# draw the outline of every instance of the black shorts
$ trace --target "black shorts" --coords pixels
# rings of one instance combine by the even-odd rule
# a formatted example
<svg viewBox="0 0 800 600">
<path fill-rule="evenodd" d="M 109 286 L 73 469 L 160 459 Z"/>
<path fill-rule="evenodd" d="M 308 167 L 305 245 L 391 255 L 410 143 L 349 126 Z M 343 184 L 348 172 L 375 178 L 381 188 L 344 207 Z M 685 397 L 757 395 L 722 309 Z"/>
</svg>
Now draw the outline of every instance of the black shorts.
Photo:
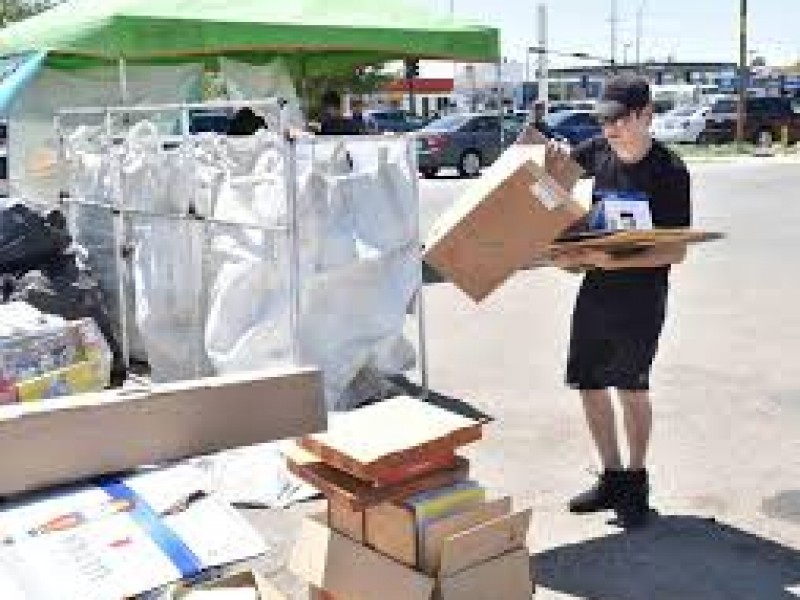
<svg viewBox="0 0 800 600">
<path fill-rule="evenodd" d="M 573 314 L 566 377 L 566 385 L 579 390 L 615 388 L 625 390 L 648 390 L 650 386 L 650 374 L 666 312 L 666 290 L 649 290 L 645 293 L 626 294 L 622 289 L 600 289 L 583 285 L 578 296 Z"/>
</svg>

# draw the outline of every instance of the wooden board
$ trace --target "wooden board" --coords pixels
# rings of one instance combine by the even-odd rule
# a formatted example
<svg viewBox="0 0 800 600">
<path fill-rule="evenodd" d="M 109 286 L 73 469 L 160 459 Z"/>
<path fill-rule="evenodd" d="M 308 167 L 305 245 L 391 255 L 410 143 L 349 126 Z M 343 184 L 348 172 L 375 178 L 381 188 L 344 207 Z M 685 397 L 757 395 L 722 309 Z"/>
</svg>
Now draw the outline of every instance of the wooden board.
<svg viewBox="0 0 800 600">
<path fill-rule="evenodd" d="M 415 514 L 407 507 L 391 503 L 384 503 L 365 510 L 365 528 L 367 544 L 371 547 L 399 562 L 413 568 L 417 566 L 417 524 Z"/>
<path fill-rule="evenodd" d="M 438 574 L 444 541 L 448 538 L 487 522 L 505 516 L 511 512 L 512 503 L 510 497 L 504 497 L 496 500 L 484 503 L 476 507 L 458 514 L 439 519 L 427 525 L 420 530 L 419 564 L 422 571 L 432 576 L 436 576 Z"/>
<path fill-rule="evenodd" d="M 532 511 L 528 509 L 519 513 L 504 516 L 487 522 L 474 528 L 447 538 L 443 543 L 442 550 L 439 577 L 444 578 L 475 565 L 515 549 L 524 547 Z"/>
<path fill-rule="evenodd" d="M 469 460 L 456 455 L 454 466 L 424 474 L 407 480 L 402 483 L 389 486 L 375 486 L 324 463 L 320 458 L 292 444 L 285 446 L 284 451 L 289 471 L 316 488 L 330 499 L 337 498 L 339 502 L 346 504 L 352 511 L 362 511 L 368 507 L 385 502 L 404 499 L 420 491 L 448 486 L 466 479 L 469 473 Z"/>
<path fill-rule="evenodd" d="M 482 435 L 482 424 L 476 421 L 413 398 L 398 397 L 343 414 L 332 420 L 328 432 L 302 437 L 297 443 L 330 465 L 367 481 L 380 482 L 397 481 L 402 478 L 409 479 L 442 467 L 443 461 L 459 447 L 480 439 Z"/>
</svg>

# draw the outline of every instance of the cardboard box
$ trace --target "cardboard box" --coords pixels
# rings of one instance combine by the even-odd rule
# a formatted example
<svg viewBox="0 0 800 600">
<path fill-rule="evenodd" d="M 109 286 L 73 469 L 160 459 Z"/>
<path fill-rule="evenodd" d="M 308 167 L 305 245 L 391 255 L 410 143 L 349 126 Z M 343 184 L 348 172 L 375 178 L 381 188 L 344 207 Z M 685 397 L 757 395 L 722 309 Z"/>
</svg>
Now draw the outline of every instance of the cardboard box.
<svg viewBox="0 0 800 600">
<path fill-rule="evenodd" d="M 459 513 L 484 503 L 486 491 L 479 487 L 472 486 L 450 494 L 445 503 L 436 508 L 443 514 L 427 520 L 419 511 L 419 507 L 407 502 L 385 503 L 367 509 L 364 514 L 364 534 L 367 545 L 400 562 L 414 568 L 419 567 L 421 540 L 422 533 L 430 523 L 454 513 Z M 453 490 L 452 486 L 443 490 Z"/>
<path fill-rule="evenodd" d="M 532 592 L 528 552 L 520 546 L 501 554 L 485 558 L 458 571 L 447 577 L 435 579 L 401 564 L 326 527 L 321 516 L 307 518 L 302 524 L 289 564 L 290 569 L 304 581 L 319 590 L 324 590 L 339 600 L 355 599 L 362 600 L 482 600 L 489 598 L 508 600 L 529 600 Z M 470 555 L 475 556 L 476 542 L 467 540 Z M 459 545 L 465 541 L 448 538 L 445 542 L 445 548 L 450 544 Z M 448 550 L 447 557 L 459 556 L 459 547 Z M 499 540 L 492 549 L 501 547 Z M 507 546 L 517 542 L 516 536 Z M 450 566 L 443 562 L 443 569 Z"/>
<path fill-rule="evenodd" d="M 303 437 L 297 441 L 299 446 L 320 458 L 329 465 L 363 480 L 380 485 L 392 484 L 456 465 L 455 449 L 480 439 L 482 434 L 482 425 L 478 422 L 417 399 L 408 397 L 397 397 L 341 415 L 332 424 L 327 432 Z"/>
<path fill-rule="evenodd" d="M 306 434 L 326 428 L 326 415 L 320 371 L 312 368 L 285 368 L 155 386 L 139 390 L 126 389 L 47 400 L 39 402 L 0 406 L 0 455 L 16 459 L 0 461 L 0 495 L 8 495 L 103 474 L 125 471 L 135 467 Z"/>
<path fill-rule="evenodd" d="M 318 457 L 300 448 L 295 443 L 289 443 L 283 450 L 289 471 L 316 488 L 328 498 L 336 499 L 338 506 L 345 506 L 351 511 L 362 511 L 369 506 L 405 498 L 423 490 L 444 487 L 466 479 L 469 472 L 469 460 L 459 456 L 455 456 L 455 465 L 411 478 L 397 484 L 385 486 L 376 486 L 352 476 L 325 463 Z"/>
<path fill-rule="evenodd" d="M 544 145 L 515 144 L 508 148 L 481 178 L 472 183 L 461 198 L 433 226 L 425 246 L 424 260 L 441 275 L 455 284 L 475 301 L 481 301 L 496 289 L 516 271 L 529 265 L 534 257 L 541 256 L 561 234 L 585 215 L 585 209 L 571 196 L 580 168 L 571 160 L 551 151 Z"/>
</svg>

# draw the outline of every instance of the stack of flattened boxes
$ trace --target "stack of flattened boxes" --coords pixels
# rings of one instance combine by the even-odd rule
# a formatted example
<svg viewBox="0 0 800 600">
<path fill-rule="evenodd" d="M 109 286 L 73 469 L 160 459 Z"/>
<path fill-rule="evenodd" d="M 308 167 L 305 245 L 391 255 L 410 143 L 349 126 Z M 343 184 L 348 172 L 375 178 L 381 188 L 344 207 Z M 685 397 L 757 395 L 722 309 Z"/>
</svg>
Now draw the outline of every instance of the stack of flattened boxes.
<svg viewBox="0 0 800 600">
<path fill-rule="evenodd" d="M 308 584 L 312 600 L 483 600 L 496 597 L 506 600 L 528 600 L 532 593 L 527 536 L 531 511 L 513 512 L 510 497 L 488 500 L 484 488 L 469 478 L 469 460 L 456 454 L 457 449 L 482 437 L 482 423 L 415 399 L 401 396 L 332 419 L 329 432 L 301 438 L 286 454 L 290 470 L 322 491 L 328 499 L 328 512 L 307 518 L 302 524 L 289 567 Z"/>
</svg>

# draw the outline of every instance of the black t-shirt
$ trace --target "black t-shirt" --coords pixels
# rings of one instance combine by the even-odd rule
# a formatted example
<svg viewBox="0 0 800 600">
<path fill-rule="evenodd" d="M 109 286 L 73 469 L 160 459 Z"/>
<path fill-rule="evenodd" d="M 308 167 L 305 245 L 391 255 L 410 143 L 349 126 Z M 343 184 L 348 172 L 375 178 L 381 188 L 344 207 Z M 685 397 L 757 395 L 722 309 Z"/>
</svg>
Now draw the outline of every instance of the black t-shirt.
<svg viewBox="0 0 800 600">
<path fill-rule="evenodd" d="M 594 190 L 634 192 L 644 193 L 648 197 L 654 227 L 688 227 L 691 223 L 690 187 L 690 176 L 684 163 L 676 154 L 658 141 L 653 141 L 651 149 L 645 157 L 637 163 L 627 164 L 620 160 L 604 137 L 597 137 L 579 144 L 573 151 L 572 156 L 594 179 Z M 590 288 L 620 291 L 622 287 L 626 293 L 667 292 L 670 266 L 663 267 L 622 269 L 605 271 L 597 269 L 588 272 L 584 281 L 584 288 Z"/>
</svg>

